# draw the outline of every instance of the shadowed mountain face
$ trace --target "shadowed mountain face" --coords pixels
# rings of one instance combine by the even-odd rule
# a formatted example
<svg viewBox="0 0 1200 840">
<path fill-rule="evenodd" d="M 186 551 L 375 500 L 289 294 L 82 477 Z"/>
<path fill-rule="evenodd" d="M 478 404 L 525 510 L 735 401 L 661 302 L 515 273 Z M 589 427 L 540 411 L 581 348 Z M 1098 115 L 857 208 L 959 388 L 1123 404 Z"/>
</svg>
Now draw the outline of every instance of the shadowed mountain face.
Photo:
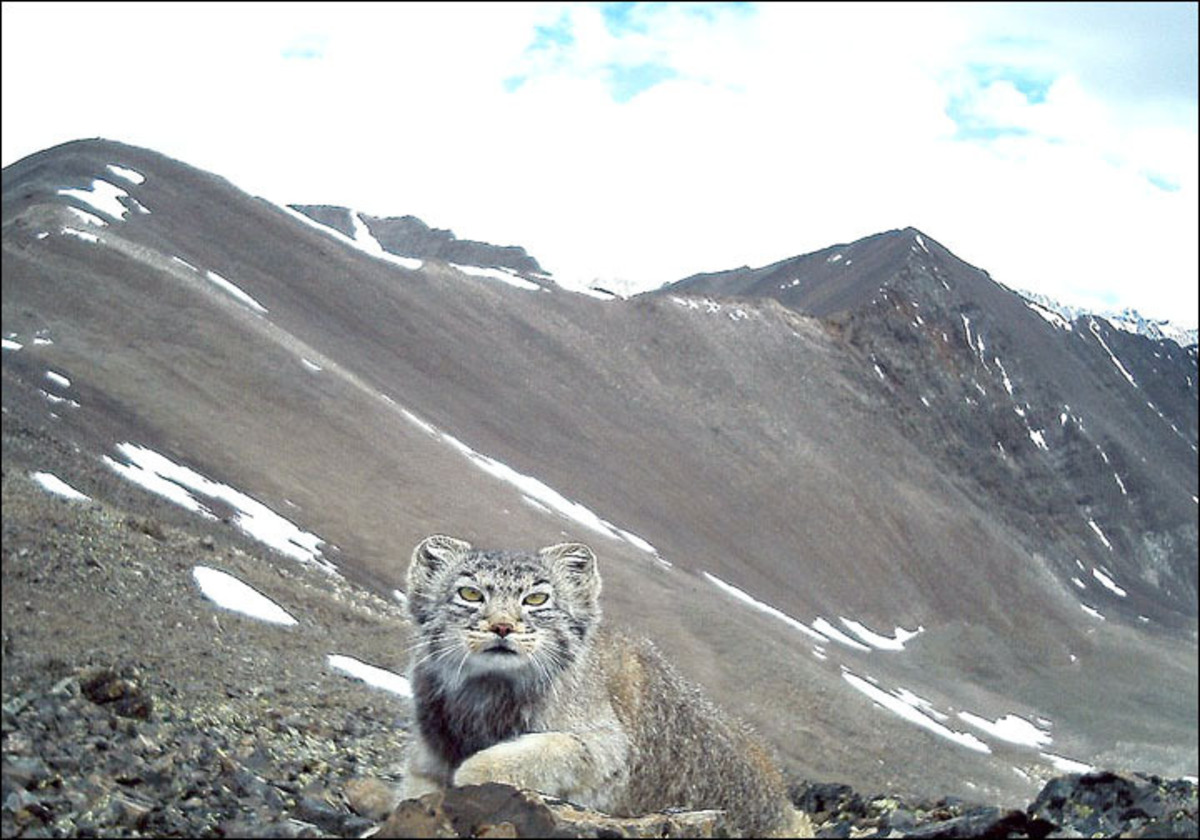
<svg viewBox="0 0 1200 840">
<path fill-rule="evenodd" d="M 524 274 L 539 275 L 544 273 L 538 262 L 520 246 L 498 246 L 487 243 L 459 239 L 449 230 L 431 228 L 418 218 L 411 216 L 381 218 L 355 212 L 346 208 L 326 205 L 296 205 L 292 208 L 327 226 L 335 228 L 351 238 L 355 238 L 357 228 L 356 217 L 383 249 L 398 256 L 422 259 L 439 259 L 447 262 L 486 268 L 504 268 Z"/>
<path fill-rule="evenodd" d="M 1062 580 L 1096 566 L 1144 588 L 1145 599 L 1130 590 L 1119 604 L 1133 615 L 1169 605 L 1182 616 L 1195 616 L 1197 605 L 1195 502 L 1197 419 L 1196 345 L 1184 349 L 1172 341 L 1148 341 L 1088 315 L 1070 322 L 999 285 L 931 239 L 909 227 L 758 268 L 692 276 L 659 292 L 768 298 L 824 319 L 874 372 L 906 436 L 961 480 L 974 498 L 1029 537 L 1029 551 L 1044 554 Z"/>
<path fill-rule="evenodd" d="M 607 621 L 651 636 L 723 705 L 753 721 L 798 774 L 868 788 L 1024 803 L 1063 759 L 1177 775 L 1196 773 L 1197 350 L 1129 335 L 1095 318 L 1056 322 L 916 230 L 893 231 L 763 268 L 696 276 L 648 296 L 604 302 L 554 286 L 522 249 L 437 250 L 454 243 L 411 217 L 383 220 L 332 207 L 281 208 L 157 153 L 105 141 L 83 141 L 41 152 L 3 170 L 3 397 L 6 414 L 71 465 L 65 480 L 94 497 L 154 510 L 184 528 L 199 515 L 128 482 L 144 449 L 248 495 L 322 541 L 307 554 L 294 539 L 278 562 L 331 562 L 350 580 L 386 593 L 401 586 L 410 547 L 431 532 L 451 533 L 481 545 L 537 547 L 570 538 L 589 542 L 601 557 Z M 245 524 L 208 488 L 205 500 L 216 515 Z M 379 642 L 401 652 L 408 638 Z"/>
</svg>

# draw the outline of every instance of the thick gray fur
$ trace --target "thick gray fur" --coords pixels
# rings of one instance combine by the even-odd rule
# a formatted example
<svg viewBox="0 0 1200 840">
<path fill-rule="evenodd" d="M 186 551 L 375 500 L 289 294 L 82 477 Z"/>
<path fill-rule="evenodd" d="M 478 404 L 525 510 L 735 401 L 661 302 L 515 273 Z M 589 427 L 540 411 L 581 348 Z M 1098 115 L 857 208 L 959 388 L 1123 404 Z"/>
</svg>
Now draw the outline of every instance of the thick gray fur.
<svg viewBox="0 0 1200 840">
<path fill-rule="evenodd" d="M 413 797 L 449 786 L 495 781 L 533 789 L 616 815 L 633 816 L 670 808 L 725 808 L 737 829 L 753 835 L 793 831 L 795 814 L 786 801 L 782 776 L 772 754 L 739 722 L 724 715 L 676 672 L 651 643 L 600 630 L 601 581 L 594 552 L 581 543 L 565 543 L 533 552 L 478 550 L 459 539 L 435 534 L 416 546 L 408 573 L 408 606 L 418 629 L 418 647 L 412 671 L 418 730 L 408 761 L 404 796 Z"/>
</svg>

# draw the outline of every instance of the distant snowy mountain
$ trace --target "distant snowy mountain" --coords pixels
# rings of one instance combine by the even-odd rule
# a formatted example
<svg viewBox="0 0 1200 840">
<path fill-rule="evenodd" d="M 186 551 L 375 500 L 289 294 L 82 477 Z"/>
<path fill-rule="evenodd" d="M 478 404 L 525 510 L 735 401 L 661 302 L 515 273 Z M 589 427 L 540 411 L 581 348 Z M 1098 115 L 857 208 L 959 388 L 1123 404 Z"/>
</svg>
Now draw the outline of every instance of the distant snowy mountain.
<svg viewBox="0 0 1200 840">
<path fill-rule="evenodd" d="M 1197 330 L 1182 328 L 1167 320 L 1154 320 L 1144 317 L 1136 309 L 1126 308 L 1118 312 L 1109 311 L 1095 312 L 1085 308 L 1068 305 L 1042 294 L 1020 289 L 1013 289 L 1021 296 L 1060 315 L 1069 321 L 1088 316 L 1103 318 L 1119 329 L 1156 340 L 1172 340 L 1182 347 L 1186 347 L 1197 344 Z"/>
</svg>

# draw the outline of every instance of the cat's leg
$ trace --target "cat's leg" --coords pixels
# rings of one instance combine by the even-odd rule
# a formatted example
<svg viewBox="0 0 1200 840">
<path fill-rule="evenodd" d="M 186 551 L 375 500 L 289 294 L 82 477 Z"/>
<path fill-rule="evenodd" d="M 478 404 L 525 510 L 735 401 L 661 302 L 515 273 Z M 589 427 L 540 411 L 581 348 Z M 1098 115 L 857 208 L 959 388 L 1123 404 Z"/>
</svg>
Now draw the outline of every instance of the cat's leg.
<svg viewBox="0 0 1200 840">
<path fill-rule="evenodd" d="M 595 729 L 578 732 L 553 732 L 529 733 L 479 751 L 464 761 L 455 772 L 453 781 L 456 786 L 497 782 L 534 790 L 601 810 L 610 807 L 624 789 L 628 779 L 628 745 L 625 733 L 618 729 Z"/>
<path fill-rule="evenodd" d="M 433 791 L 442 790 L 449 786 L 451 777 L 450 767 L 442 758 L 428 749 L 422 737 L 418 736 L 410 746 L 404 779 L 401 788 L 401 796 L 405 799 L 416 798 Z"/>
</svg>

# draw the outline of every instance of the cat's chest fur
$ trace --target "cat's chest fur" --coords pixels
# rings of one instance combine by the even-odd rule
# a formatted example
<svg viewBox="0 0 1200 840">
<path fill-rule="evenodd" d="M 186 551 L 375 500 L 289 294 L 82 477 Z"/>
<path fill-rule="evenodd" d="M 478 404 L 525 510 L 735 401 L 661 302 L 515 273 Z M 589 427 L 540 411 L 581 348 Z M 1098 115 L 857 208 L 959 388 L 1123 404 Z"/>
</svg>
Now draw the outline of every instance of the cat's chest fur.
<svg viewBox="0 0 1200 840">
<path fill-rule="evenodd" d="M 474 753 L 532 730 L 534 721 L 542 705 L 541 698 L 517 681 L 502 675 L 485 674 L 459 684 L 449 691 L 437 674 L 418 670 L 414 675 L 414 688 L 418 726 L 428 745 L 452 768 Z"/>
</svg>

